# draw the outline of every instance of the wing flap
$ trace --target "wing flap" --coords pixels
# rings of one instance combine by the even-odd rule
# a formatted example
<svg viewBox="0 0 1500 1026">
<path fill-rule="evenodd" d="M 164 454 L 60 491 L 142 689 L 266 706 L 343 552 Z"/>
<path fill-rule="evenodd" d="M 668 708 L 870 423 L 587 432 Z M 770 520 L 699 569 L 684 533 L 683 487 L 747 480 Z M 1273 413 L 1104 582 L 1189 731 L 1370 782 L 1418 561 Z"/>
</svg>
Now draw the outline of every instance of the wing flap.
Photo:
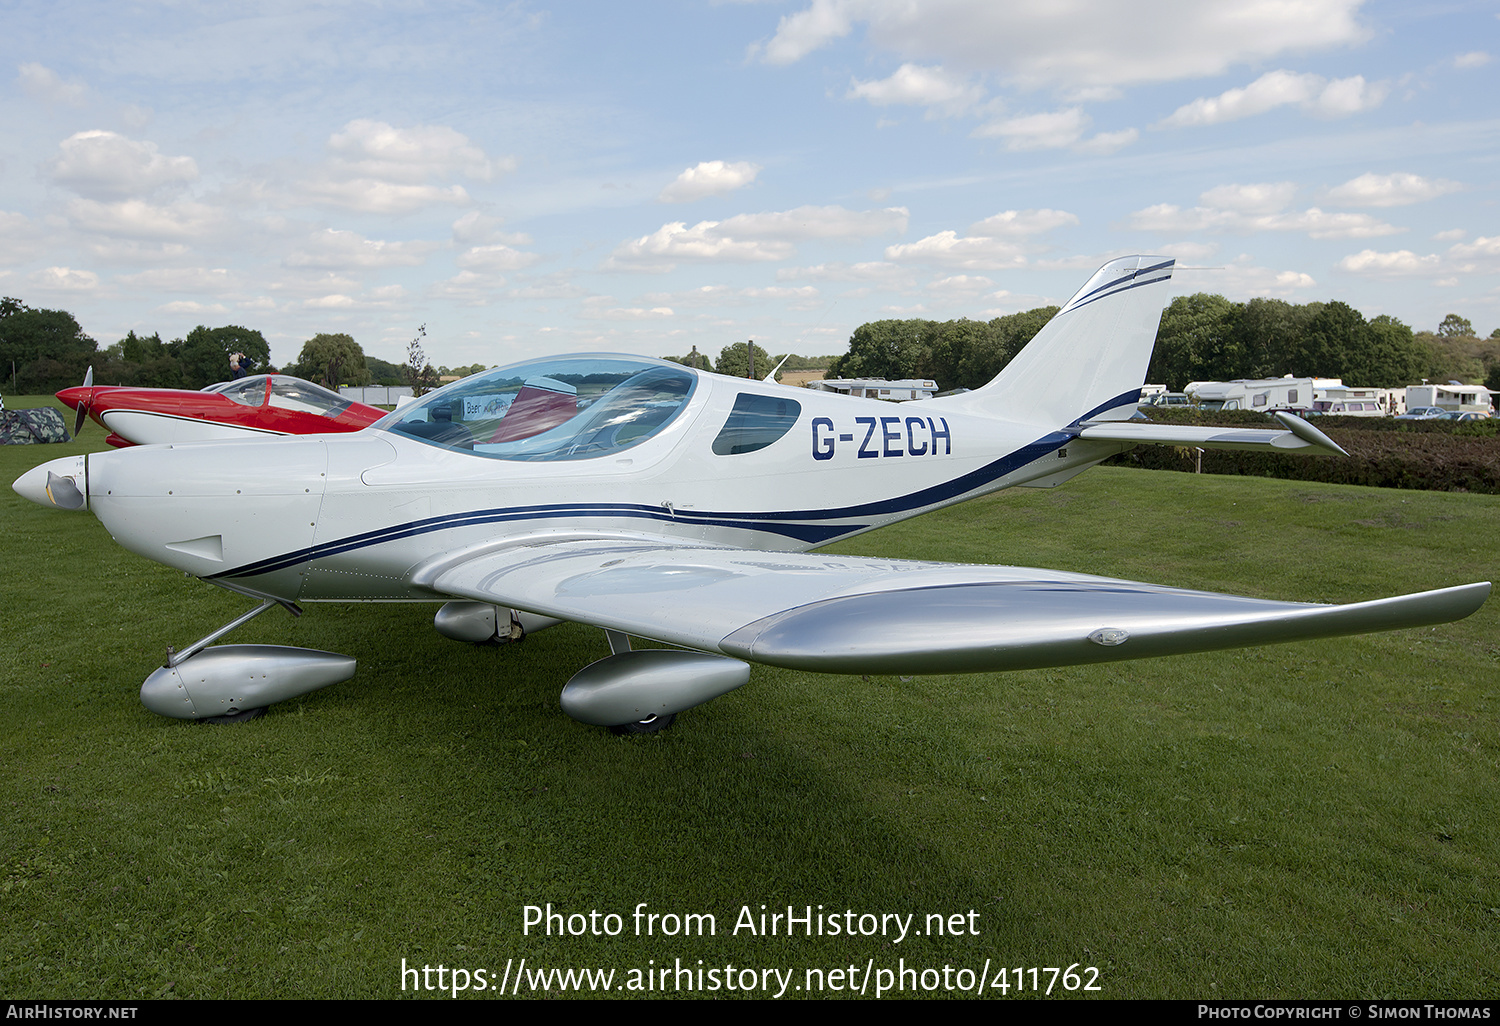
<svg viewBox="0 0 1500 1026">
<path fill-rule="evenodd" d="M 1340 606 L 1279 602 L 1030 568 L 910 562 L 854 557 L 667 545 L 647 540 L 538 542 L 447 563 L 425 583 L 437 591 L 758 662 L 820 672 L 924 674 L 1008 670 L 1117 660 L 1337 636 L 1450 622 L 1475 612 L 1490 593 L 1486 583 Z"/>
</svg>

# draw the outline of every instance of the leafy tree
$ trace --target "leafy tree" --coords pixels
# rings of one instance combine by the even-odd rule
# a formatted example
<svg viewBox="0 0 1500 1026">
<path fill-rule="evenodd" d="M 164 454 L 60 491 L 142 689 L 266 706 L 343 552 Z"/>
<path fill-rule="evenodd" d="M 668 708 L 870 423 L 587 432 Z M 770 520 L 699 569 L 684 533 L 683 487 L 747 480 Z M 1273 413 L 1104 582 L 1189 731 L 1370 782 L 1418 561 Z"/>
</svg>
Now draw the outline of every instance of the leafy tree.
<svg viewBox="0 0 1500 1026">
<path fill-rule="evenodd" d="M 398 386 L 406 384 L 402 365 L 394 364 L 366 355 L 366 365 L 371 374 L 374 383 L 386 386 Z"/>
<path fill-rule="evenodd" d="M 662 359 L 700 370 L 713 370 L 712 364 L 706 356 L 697 352 L 695 345 L 687 356 L 664 356 Z"/>
<path fill-rule="evenodd" d="M 829 367 L 828 376 L 832 378 L 870 378 L 899 379 L 917 377 L 921 366 L 927 357 L 928 337 L 938 322 L 914 319 L 910 320 L 883 320 L 863 324 L 851 335 L 848 352 Z"/>
<path fill-rule="evenodd" d="M 427 358 L 422 342 L 427 335 L 424 323 L 419 328 L 416 334 L 407 347 L 407 360 L 402 372 L 407 382 L 412 388 L 414 397 L 420 397 L 436 386 L 438 379 L 437 373 Z"/>
<path fill-rule="evenodd" d="M 1173 390 L 1180 390 L 1191 380 L 1221 380 L 1232 377 L 1240 361 L 1236 343 L 1237 305 L 1220 295 L 1200 293 L 1174 299 L 1163 314 L 1158 332 L 1156 345 L 1147 375 L 1148 381 L 1165 383 Z"/>
<path fill-rule="evenodd" d="M 917 364 L 915 373 L 906 377 L 930 378 L 940 383 L 940 387 L 954 387 L 960 380 L 965 359 L 971 351 L 984 346 L 993 333 L 989 324 L 964 318 L 933 324 L 925 333 L 925 353 Z M 964 387 L 976 387 L 964 382 Z"/>
<path fill-rule="evenodd" d="M 372 376 L 362 349 L 349 334 L 336 334 L 320 333 L 305 342 L 296 363 L 289 369 L 291 373 L 309 380 L 320 381 L 327 387 L 336 390 L 342 384 L 361 386 L 370 384 Z"/>
<path fill-rule="evenodd" d="M 97 343 L 83 332 L 75 318 L 66 311 L 29 308 L 19 301 L 7 297 L 0 304 L 0 363 L 8 373 L 14 361 L 16 386 L 24 394 L 46 394 L 79 383 L 97 353 Z"/>
<path fill-rule="evenodd" d="M 216 382 L 230 380 L 232 372 L 229 363 L 230 353 L 241 352 L 246 356 L 240 365 L 253 372 L 269 366 L 269 346 L 259 331 L 235 325 L 210 329 L 200 324 L 182 340 L 174 340 L 169 346 L 180 366 L 183 388 L 198 389 Z"/>
<path fill-rule="evenodd" d="M 770 373 L 775 366 L 775 362 L 765 350 L 753 342 L 734 344 L 724 347 L 714 365 L 715 372 L 736 377 L 748 377 L 750 370 L 750 347 L 753 347 L 755 377 L 759 379 Z"/>
<path fill-rule="evenodd" d="M 1455 314 L 1451 313 L 1445 316 L 1438 329 L 1438 334 L 1445 337 L 1468 336 L 1474 336 L 1474 330 L 1470 321 Z"/>
<path fill-rule="evenodd" d="M 1410 327 L 1387 315 L 1379 315 L 1366 325 L 1366 347 L 1362 352 L 1352 355 L 1340 376 L 1345 377 L 1348 383 L 1383 388 L 1391 388 L 1419 382 L 1425 363 L 1425 353 L 1417 343 Z"/>
<path fill-rule="evenodd" d="M 1368 326 L 1360 313 L 1341 301 L 1333 301 L 1326 304 L 1308 323 L 1298 355 L 1302 376 L 1342 377 L 1347 374 L 1351 383 L 1367 384 L 1357 376 L 1364 370 L 1355 366 L 1370 344 Z"/>
<path fill-rule="evenodd" d="M 1255 298 L 1240 306 L 1232 330 L 1232 349 L 1237 361 L 1231 378 L 1259 379 L 1301 373 L 1296 361 L 1306 326 L 1322 307 L 1322 303 L 1295 305 L 1279 299 Z"/>
<path fill-rule="evenodd" d="M 960 387 L 977 388 L 990 382 L 1050 320 L 1061 309 L 1055 305 L 994 318 L 985 325 L 985 331 L 972 340 L 960 363 L 958 376 L 951 379 L 932 374 L 941 389 Z"/>
</svg>

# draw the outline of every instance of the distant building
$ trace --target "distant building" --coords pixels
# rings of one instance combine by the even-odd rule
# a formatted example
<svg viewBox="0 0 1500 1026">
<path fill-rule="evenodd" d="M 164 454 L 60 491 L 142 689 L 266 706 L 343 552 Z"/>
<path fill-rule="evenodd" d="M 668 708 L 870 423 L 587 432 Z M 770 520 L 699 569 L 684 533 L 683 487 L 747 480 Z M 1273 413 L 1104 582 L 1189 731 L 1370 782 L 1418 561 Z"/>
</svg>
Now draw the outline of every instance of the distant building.
<svg viewBox="0 0 1500 1026">
<path fill-rule="evenodd" d="M 1340 378 L 1295 377 L 1288 375 L 1281 378 L 1257 379 L 1238 379 L 1226 382 L 1190 382 L 1186 393 L 1205 410 L 1249 410 L 1261 412 L 1287 409 L 1295 412 L 1380 417 L 1406 412 L 1407 400 L 1406 389 L 1386 389 L 1345 385 Z"/>
<path fill-rule="evenodd" d="M 1494 394 L 1483 385 L 1465 385 L 1453 380 L 1446 384 L 1427 384 L 1408 386 L 1406 390 L 1406 403 L 1408 408 L 1438 407 L 1451 412 L 1473 412 L 1488 413 L 1491 408 Z"/>
<path fill-rule="evenodd" d="M 898 402 L 930 398 L 938 392 L 936 382 L 929 379 L 905 379 L 897 380 L 875 379 L 826 379 L 807 382 L 806 387 L 859 397 L 874 398 Z"/>
<path fill-rule="evenodd" d="M 341 386 L 339 390 L 341 396 L 350 400 L 374 406 L 395 406 L 401 397 L 411 397 L 413 393 L 411 386 Z"/>
<path fill-rule="evenodd" d="M 1298 378 L 1288 375 L 1281 378 L 1259 379 L 1237 379 L 1225 382 L 1207 381 L 1190 382 L 1184 391 L 1205 410 L 1251 410 L 1261 412 L 1276 410 L 1310 411 L 1315 401 L 1329 388 L 1343 389 L 1342 380 L 1337 378 Z"/>
</svg>

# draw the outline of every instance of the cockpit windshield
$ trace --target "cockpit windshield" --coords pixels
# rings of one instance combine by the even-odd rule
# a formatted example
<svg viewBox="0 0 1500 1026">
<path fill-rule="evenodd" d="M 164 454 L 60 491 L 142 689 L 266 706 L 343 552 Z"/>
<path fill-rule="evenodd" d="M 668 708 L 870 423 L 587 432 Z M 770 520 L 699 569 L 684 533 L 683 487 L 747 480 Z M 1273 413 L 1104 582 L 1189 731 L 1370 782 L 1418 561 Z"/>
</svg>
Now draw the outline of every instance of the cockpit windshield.
<svg viewBox="0 0 1500 1026">
<path fill-rule="evenodd" d="M 595 458 L 628 449 L 652 437 L 680 414 L 697 383 L 697 374 L 688 368 L 632 357 L 590 357 L 549 358 L 496 369 L 464 379 L 402 407 L 375 424 L 374 428 L 407 433 L 428 443 L 498 459 L 528 461 L 563 461 Z"/>
<path fill-rule="evenodd" d="M 218 393 L 241 405 L 256 407 L 264 406 L 269 395 L 271 407 L 334 418 L 351 406 L 351 401 L 324 387 L 296 377 L 279 375 L 257 375 L 214 384 L 206 387 L 200 391 Z"/>
</svg>

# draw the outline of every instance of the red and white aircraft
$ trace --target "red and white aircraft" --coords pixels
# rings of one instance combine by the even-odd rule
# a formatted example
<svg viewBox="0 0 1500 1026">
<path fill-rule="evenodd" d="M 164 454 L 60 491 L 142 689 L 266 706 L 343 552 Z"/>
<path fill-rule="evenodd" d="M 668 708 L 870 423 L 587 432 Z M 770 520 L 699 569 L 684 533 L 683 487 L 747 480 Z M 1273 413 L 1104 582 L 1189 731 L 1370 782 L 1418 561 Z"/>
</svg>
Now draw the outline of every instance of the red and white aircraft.
<svg viewBox="0 0 1500 1026">
<path fill-rule="evenodd" d="M 386 411 L 347 399 L 321 386 L 286 374 L 258 375 L 212 385 L 200 391 L 176 389 L 92 385 L 92 367 L 82 385 L 59 391 L 56 398 L 77 412 L 75 436 L 88 416 L 111 433 L 106 441 L 115 447 L 284 435 L 318 434 L 360 431 L 385 415 Z"/>
</svg>

